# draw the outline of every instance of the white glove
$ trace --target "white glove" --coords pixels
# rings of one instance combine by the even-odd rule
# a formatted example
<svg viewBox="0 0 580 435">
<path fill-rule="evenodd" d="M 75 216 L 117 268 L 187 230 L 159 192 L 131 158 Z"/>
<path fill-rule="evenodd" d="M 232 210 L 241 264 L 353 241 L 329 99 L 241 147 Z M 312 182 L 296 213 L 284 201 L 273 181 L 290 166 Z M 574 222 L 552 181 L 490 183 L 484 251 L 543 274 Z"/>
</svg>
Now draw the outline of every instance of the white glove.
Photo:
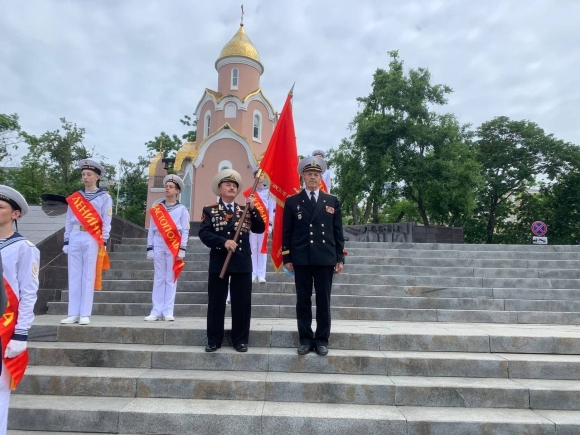
<svg viewBox="0 0 580 435">
<path fill-rule="evenodd" d="M 183 259 L 185 256 L 186 251 L 182 249 L 180 249 L 178 254 L 178 258 Z"/>
<path fill-rule="evenodd" d="M 147 259 L 149 260 L 153 260 L 154 258 L 154 254 L 153 250 L 149 250 L 148 252 L 147 250 Z"/>
<path fill-rule="evenodd" d="M 68 255 L 68 245 L 64 245 L 62 249 L 62 250 L 64 254 Z"/>
<path fill-rule="evenodd" d="M 6 358 L 13 358 L 17 356 L 23 352 L 27 349 L 27 342 L 25 341 L 14 340 L 10 340 L 6 348 L 4 356 Z"/>
<path fill-rule="evenodd" d="M 268 228 L 268 235 L 271 235 L 272 233 L 273 228 L 274 227 L 270 226 Z"/>
</svg>

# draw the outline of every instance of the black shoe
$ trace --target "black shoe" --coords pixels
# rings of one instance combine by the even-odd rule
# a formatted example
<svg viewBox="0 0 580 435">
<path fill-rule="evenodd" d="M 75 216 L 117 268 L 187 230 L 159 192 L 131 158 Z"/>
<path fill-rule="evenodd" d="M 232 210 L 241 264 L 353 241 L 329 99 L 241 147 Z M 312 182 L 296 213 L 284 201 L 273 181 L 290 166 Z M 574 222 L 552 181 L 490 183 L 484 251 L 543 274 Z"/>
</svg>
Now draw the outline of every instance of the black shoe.
<svg viewBox="0 0 580 435">
<path fill-rule="evenodd" d="M 328 354 L 328 350 L 327 346 L 323 345 L 317 345 L 316 348 L 316 353 L 320 356 L 325 356 Z"/>
<path fill-rule="evenodd" d="M 243 344 L 238 344 L 234 346 L 234 349 L 238 352 L 247 352 L 248 350 L 248 349 L 247 345 L 242 343 Z"/>
<path fill-rule="evenodd" d="M 297 348 L 297 353 L 300 355 L 305 355 L 309 353 L 312 349 L 312 346 L 310 345 L 300 345 L 298 349 Z"/>
<path fill-rule="evenodd" d="M 205 347 L 205 352 L 216 352 L 219 347 L 217 345 L 213 345 L 209 344 Z"/>
</svg>

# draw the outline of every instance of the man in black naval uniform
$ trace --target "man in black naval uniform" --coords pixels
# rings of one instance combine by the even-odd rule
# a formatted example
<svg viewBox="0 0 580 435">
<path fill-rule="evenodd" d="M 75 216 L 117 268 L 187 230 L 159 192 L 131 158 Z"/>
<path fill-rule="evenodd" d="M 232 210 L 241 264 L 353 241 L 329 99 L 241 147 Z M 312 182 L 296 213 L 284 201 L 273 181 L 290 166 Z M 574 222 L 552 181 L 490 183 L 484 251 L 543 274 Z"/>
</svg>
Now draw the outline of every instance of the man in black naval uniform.
<svg viewBox="0 0 580 435">
<path fill-rule="evenodd" d="M 211 249 L 210 254 L 208 282 L 207 343 L 205 352 L 213 352 L 220 348 L 224 335 L 224 323 L 228 285 L 231 277 L 230 290 L 231 295 L 232 327 L 231 339 L 235 350 L 239 352 L 246 352 L 249 336 L 251 313 L 252 274 L 251 251 L 249 240 L 250 230 L 255 233 L 264 233 L 265 225 L 260 215 L 254 207 L 254 196 L 249 196 L 250 208 L 245 220 L 241 222 L 243 207 L 235 203 L 235 198 L 242 185 L 241 175 L 233 169 L 223 169 L 212 179 L 212 190 L 220 198 L 218 203 L 203 208 L 199 236 L 202 242 Z M 223 279 L 219 277 L 229 250 L 234 252 Z M 237 243 L 233 239 L 237 228 L 241 223 L 242 227 Z"/>
<path fill-rule="evenodd" d="M 286 199 L 285 203 L 283 225 L 283 260 L 286 268 L 295 274 L 295 283 L 297 296 L 296 311 L 300 344 L 297 354 L 304 355 L 315 349 L 318 355 L 325 356 L 328 352 L 327 348 L 331 323 L 330 298 L 333 275 L 341 272 L 343 268 L 343 256 L 344 240 L 340 204 L 337 197 L 323 192 L 319 189 L 321 176 L 327 168 L 324 160 L 311 156 L 301 160 L 297 171 L 303 176 L 305 187 L 301 192 Z M 313 284 L 316 295 L 316 333 L 312 331 L 311 297 Z"/>
</svg>

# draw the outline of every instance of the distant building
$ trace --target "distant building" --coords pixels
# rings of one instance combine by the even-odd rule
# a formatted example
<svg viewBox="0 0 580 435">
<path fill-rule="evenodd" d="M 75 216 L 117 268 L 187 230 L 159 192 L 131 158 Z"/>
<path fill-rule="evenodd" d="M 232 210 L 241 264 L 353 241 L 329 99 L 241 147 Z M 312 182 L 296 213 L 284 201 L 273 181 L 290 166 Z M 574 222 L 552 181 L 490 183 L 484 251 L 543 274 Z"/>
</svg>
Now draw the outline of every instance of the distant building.
<svg viewBox="0 0 580 435">
<path fill-rule="evenodd" d="M 205 89 L 195 109 L 195 115 L 197 119 L 197 140 L 193 142 L 185 142 L 176 154 L 174 170 L 184 180 L 185 188 L 180 197 L 180 201 L 190 210 L 190 221 L 200 221 L 203 206 L 217 202 L 211 188 L 212 177 L 221 169 L 232 168 L 240 173 L 244 181 L 244 189 L 250 186 L 253 181 L 252 171 L 265 151 L 277 121 L 277 114 L 260 87 L 260 77 L 264 71 L 258 52 L 250 40 L 242 24 L 234 36 L 223 48 L 215 64 L 218 75 L 218 91 Z M 147 208 L 149 209 L 164 198 L 164 188 L 162 181 L 167 172 L 162 161 L 163 157 L 161 151 L 152 159 L 149 170 Z M 149 226 L 149 218 L 145 225 Z"/>
</svg>

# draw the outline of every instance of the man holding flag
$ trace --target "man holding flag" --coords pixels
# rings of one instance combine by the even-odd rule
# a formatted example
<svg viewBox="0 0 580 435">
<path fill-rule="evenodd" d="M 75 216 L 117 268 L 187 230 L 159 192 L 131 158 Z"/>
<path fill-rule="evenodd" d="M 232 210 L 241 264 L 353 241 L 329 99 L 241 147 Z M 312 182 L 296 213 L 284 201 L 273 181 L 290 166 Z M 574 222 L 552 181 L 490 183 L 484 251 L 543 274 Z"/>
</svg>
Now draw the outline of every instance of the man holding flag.
<svg viewBox="0 0 580 435">
<path fill-rule="evenodd" d="M 242 220 L 243 208 L 234 201 L 243 182 L 239 173 L 232 169 L 224 169 L 215 175 L 212 182 L 212 190 L 220 198 L 218 203 L 203 207 L 199 235 L 200 239 L 207 247 L 211 248 L 210 255 L 208 279 L 207 342 L 205 352 L 214 352 L 221 347 L 224 336 L 224 324 L 226 300 L 228 292 L 228 285 L 231 277 L 232 330 L 231 337 L 234 349 L 239 352 L 247 352 L 248 347 L 251 313 L 252 274 L 251 253 L 249 241 L 249 232 L 263 233 L 265 229 L 264 221 L 256 209 L 253 195 L 248 195 L 249 211 Z M 231 260 L 222 279 L 219 275 L 231 251 Z M 240 228 L 239 238 L 234 240 L 235 232 Z"/>
</svg>

